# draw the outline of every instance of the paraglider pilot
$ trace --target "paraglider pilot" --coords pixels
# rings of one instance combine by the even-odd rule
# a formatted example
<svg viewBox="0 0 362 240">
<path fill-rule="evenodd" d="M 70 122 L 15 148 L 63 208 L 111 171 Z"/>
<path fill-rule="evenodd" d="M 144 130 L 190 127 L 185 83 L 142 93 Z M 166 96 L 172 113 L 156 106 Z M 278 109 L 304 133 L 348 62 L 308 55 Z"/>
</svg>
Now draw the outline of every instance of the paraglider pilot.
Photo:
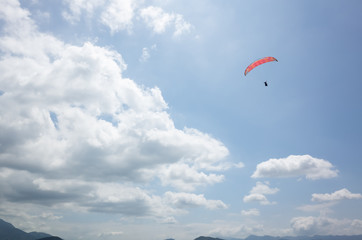
<svg viewBox="0 0 362 240">
<path fill-rule="evenodd" d="M 264 82 L 265 86 L 269 86 L 268 85 L 267 81 Z"/>
</svg>

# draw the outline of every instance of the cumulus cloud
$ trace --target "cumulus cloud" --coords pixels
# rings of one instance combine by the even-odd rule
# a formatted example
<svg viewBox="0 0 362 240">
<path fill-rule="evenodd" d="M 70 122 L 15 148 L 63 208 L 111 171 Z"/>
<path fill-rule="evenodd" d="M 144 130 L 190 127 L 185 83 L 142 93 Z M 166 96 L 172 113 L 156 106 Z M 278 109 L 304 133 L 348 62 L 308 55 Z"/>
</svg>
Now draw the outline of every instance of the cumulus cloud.
<svg viewBox="0 0 362 240">
<path fill-rule="evenodd" d="M 305 212 L 320 212 L 318 213 L 322 216 L 328 216 L 326 215 L 333 212 L 331 208 L 337 203 L 335 202 L 324 202 L 324 203 L 308 205 L 303 205 L 299 207 L 297 207 L 297 209 Z"/>
<path fill-rule="evenodd" d="M 104 9 L 101 15 L 101 22 L 105 25 L 109 27 L 111 31 L 111 33 L 114 33 L 122 30 L 126 30 L 131 31 L 133 25 L 134 11 L 137 5 L 136 6 L 136 1 L 132 0 L 124 0 L 120 1 L 110 1 L 109 5 Z"/>
<path fill-rule="evenodd" d="M 263 182 L 258 182 L 257 181 L 256 186 L 254 186 L 250 192 L 251 193 L 269 194 L 274 194 L 278 192 L 280 190 L 277 188 L 270 188 L 268 182 L 262 183 Z"/>
<path fill-rule="evenodd" d="M 243 201 L 247 203 L 250 202 L 258 202 L 263 205 L 269 205 L 273 203 L 269 202 L 265 195 L 261 194 L 250 194 L 246 196 L 243 199 Z"/>
<path fill-rule="evenodd" d="M 362 195 L 360 194 L 352 193 L 348 190 L 344 188 L 344 189 L 339 190 L 334 192 L 330 194 L 326 193 L 327 194 L 312 194 L 312 198 L 311 200 L 315 202 L 320 202 L 316 204 L 304 205 L 297 208 L 298 209 L 305 212 L 319 212 L 320 216 L 326 216 L 331 213 L 333 212 L 332 206 L 333 208 L 339 201 L 347 199 L 362 199 Z"/>
<path fill-rule="evenodd" d="M 99 0 L 64 0 L 63 2 L 68 6 L 69 10 L 70 11 L 63 11 L 62 14 L 65 19 L 72 23 L 75 23 L 80 20 L 82 14 L 85 14 L 91 17 L 96 9 L 101 6 L 103 1 Z"/>
<path fill-rule="evenodd" d="M 253 178 L 260 178 L 264 177 L 273 178 L 297 177 L 304 176 L 308 179 L 314 180 L 321 179 L 325 179 L 332 178 L 337 176 L 338 172 L 331 163 L 325 160 L 321 159 L 315 158 L 309 155 L 292 155 L 286 158 L 276 159 L 271 159 L 267 161 L 261 163 L 257 165 L 256 171 L 252 175 Z"/>
<path fill-rule="evenodd" d="M 151 51 L 156 49 L 157 48 L 156 44 L 155 44 L 150 47 L 152 48 L 145 47 L 142 49 L 142 53 L 139 59 L 140 62 L 147 62 L 151 56 L 151 52 L 150 54 Z"/>
<path fill-rule="evenodd" d="M 87 42 L 80 46 L 67 44 L 50 35 L 39 32 L 27 11 L 21 8 L 17 0 L 0 2 L 0 16 L 3 30 L 0 39 L 0 91 L 0 188 L 0 198 L 9 203 L 24 203 L 75 208 L 83 211 L 110 212 L 133 216 L 154 216 L 163 221 L 173 221 L 173 215 L 181 212 L 175 207 L 183 204 L 189 196 L 196 201 L 188 201 L 196 206 L 205 206 L 210 209 L 226 207 L 221 201 L 205 199 L 202 195 L 186 195 L 168 194 L 166 199 L 177 199 L 176 205 L 140 187 L 145 183 L 159 178 L 163 184 L 180 189 L 194 190 L 198 187 L 217 183 L 223 180 L 223 175 L 212 173 L 214 171 L 222 171 L 233 165 L 225 162 L 229 151 L 222 142 L 193 128 L 177 129 L 167 111 L 168 107 L 162 96 L 161 90 L 156 87 L 150 88 L 141 86 L 131 79 L 122 76 L 127 66 L 122 57 L 118 52 Z M 91 14 L 101 1 L 78 1 L 68 2 L 74 21 L 85 11 Z M 119 25 L 115 30 L 127 25 Z"/>
<path fill-rule="evenodd" d="M 276 204 L 276 202 L 270 202 L 265 195 L 268 195 L 277 193 L 280 190 L 277 188 L 270 188 L 268 182 L 263 183 L 261 182 L 257 182 L 255 187 L 251 188 L 253 189 L 249 192 L 249 195 L 246 195 L 243 199 L 244 202 L 258 202 L 263 205 L 267 205 Z"/>
<path fill-rule="evenodd" d="M 160 34 L 165 32 L 167 28 L 172 28 L 174 37 L 189 33 L 192 29 L 192 25 L 184 19 L 184 18 L 181 14 L 165 12 L 162 8 L 155 6 L 150 6 L 144 7 L 142 1 L 128 0 L 121 0 L 123 1 L 113 0 L 107 1 L 93 0 L 89 1 L 83 0 L 63 0 L 67 7 L 68 5 L 68 10 L 63 12 L 63 17 L 73 24 L 79 21 L 83 15 L 89 18 L 93 18 L 98 19 L 98 21 L 109 28 L 112 34 L 121 31 L 125 30 L 132 33 L 134 22 L 139 19 L 150 28 L 151 28 L 154 33 Z"/>
<path fill-rule="evenodd" d="M 253 225 L 248 225 L 237 223 L 232 223 L 228 222 L 226 223 L 222 222 L 218 222 L 215 226 L 213 226 L 212 230 L 210 230 L 208 235 L 215 236 L 222 238 L 230 237 L 239 238 L 242 236 L 246 237 L 257 232 L 257 233 L 262 234 L 266 233 L 266 229 L 264 228 L 266 227 L 261 224 L 257 223 L 251 224 Z"/>
<path fill-rule="evenodd" d="M 192 25 L 184 20 L 183 16 L 179 14 L 176 14 L 172 13 L 172 14 L 164 12 L 162 8 L 151 6 L 150 6 L 140 10 L 140 15 L 141 17 L 145 22 L 154 32 L 159 34 L 165 32 L 165 31 L 168 26 L 173 25 L 175 30 L 174 31 L 174 36 L 177 36 L 190 32 L 191 28 Z"/>
<path fill-rule="evenodd" d="M 179 36 L 190 32 L 192 28 L 192 26 L 189 22 L 185 21 L 182 15 L 176 13 L 174 22 L 175 26 L 174 36 Z"/>
<path fill-rule="evenodd" d="M 165 13 L 162 8 L 151 6 L 150 7 L 144 8 L 140 10 L 140 15 L 148 26 L 152 28 L 155 33 L 161 33 L 165 32 L 167 26 L 171 24 L 171 23 L 174 19 L 174 16 L 171 14 Z"/>
<path fill-rule="evenodd" d="M 208 200 L 201 194 L 198 195 L 189 193 L 182 193 L 166 192 L 165 195 L 165 201 L 178 208 L 184 208 L 197 207 L 202 206 L 209 209 L 226 209 L 227 205 L 220 200 Z"/>
<path fill-rule="evenodd" d="M 247 210 L 242 210 L 241 213 L 243 216 L 259 216 L 260 214 L 259 210 L 255 208 Z"/>
<path fill-rule="evenodd" d="M 195 167 L 191 167 L 187 164 L 183 163 L 176 163 L 168 166 L 164 166 L 159 169 L 159 177 L 163 185 L 168 186 L 172 186 L 179 190 L 186 191 L 194 191 L 198 187 L 221 182 L 224 180 L 224 176 L 222 175 L 212 173 L 208 174 L 197 170 Z"/>
<path fill-rule="evenodd" d="M 357 193 L 351 193 L 348 189 L 344 188 L 343 189 L 336 191 L 330 194 L 326 193 L 327 194 L 318 194 L 316 193 L 312 194 L 312 201 L 321 201 L 319 202 L 326 201 L 337 201 L 347 199 L 362 199 L 362 195 Z"/>
<path fill-rule="evenodd" d="M 296 217 L 291 220 L 291 226 L 295 233 L 299 235 L 357 235 L 362 233 L 362 220 L 356 219 L 337 219 L 325 217 L 316 217 L 310 216 L 308 217 Z"/>
</svg>

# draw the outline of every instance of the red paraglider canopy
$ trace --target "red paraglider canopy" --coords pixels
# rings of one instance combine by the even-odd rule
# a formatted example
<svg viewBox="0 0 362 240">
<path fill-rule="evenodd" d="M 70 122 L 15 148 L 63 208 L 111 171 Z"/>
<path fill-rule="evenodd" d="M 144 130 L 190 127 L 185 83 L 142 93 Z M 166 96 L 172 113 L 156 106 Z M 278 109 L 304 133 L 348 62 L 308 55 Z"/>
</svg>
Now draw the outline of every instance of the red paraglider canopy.
<svg viewBox="0 0 362 240">
<path fill-rule="evenodd" d="M 250 64 L 246 69 L 244 73 L 245 76 L 253 69 L 258 66 L 265 63 L 273 61 L 277 61 L 278 63 L 278 60 L 276 58 L 272 57 L 264 57 L 264 58 L 257 60 Z"/>
</svg>

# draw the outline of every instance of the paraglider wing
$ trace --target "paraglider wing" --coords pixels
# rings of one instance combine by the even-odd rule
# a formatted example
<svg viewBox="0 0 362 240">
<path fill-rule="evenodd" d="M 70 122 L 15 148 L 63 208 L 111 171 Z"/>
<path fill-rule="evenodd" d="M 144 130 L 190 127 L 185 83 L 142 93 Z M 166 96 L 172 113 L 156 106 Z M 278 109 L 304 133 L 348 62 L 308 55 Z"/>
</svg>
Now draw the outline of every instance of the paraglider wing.
<svg viewBox="0 0 362 240">
<path fill-rule="evenodd" d="M 264 58 L 257 60 L 250 64 L 246 69 L 244 73 L 245 76 L 253 69 L 258 66 L 265 63 L 273 61 L 277 61 L 278 63 L 278 60 L 276 58 L 272 57 L 264 57 Z"/>
</svg>

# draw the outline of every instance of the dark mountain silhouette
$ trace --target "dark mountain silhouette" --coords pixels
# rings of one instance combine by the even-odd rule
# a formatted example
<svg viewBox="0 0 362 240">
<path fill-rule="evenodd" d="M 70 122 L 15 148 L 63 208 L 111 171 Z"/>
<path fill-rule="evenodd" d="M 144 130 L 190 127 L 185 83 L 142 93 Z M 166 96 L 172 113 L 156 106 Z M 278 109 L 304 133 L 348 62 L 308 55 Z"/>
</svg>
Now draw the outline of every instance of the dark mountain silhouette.
<svg viewBox="0 0 362 240">
<path fill-rule="evenodd" d="M 222 240 L 224 239 L 209 237 L 201 236 L 195 239 L 196 240 Z"/>
<path fill-rule="evenodd" d="M 61 238 L 53 236 L 49 237 L 47 237 L 39 239 L 37 240 L 63 240 Z"/>
<path fill-rule="evenodd" d="M 0 239 L 5 240 L 28 240 L 29 238 L 29 237 L 28 233 L 16 228 L 11 224 L 0 219 Z M 31 239 L 34 239 L 32 236 Z"/>
<path fill-rule="evenodd" d="M 1 219 L 0 220 L 0 240 L 41 240 L 39 239 L 46 240 L 62 240 L 61 238 L 55 237 L 50 235 L 50 234 L 38 232 L 32 232 L 28 233 L 21 230 L 15 227 L 11 224 Z"/>
<path fill-rule="evenodd" d="M 29 234 L 35 238 L 36 239 L 40 239 L 48 237 L 50 237 L 52 236 L 46 233 L 38 232 L 30 232 Z"/>
</svg>

